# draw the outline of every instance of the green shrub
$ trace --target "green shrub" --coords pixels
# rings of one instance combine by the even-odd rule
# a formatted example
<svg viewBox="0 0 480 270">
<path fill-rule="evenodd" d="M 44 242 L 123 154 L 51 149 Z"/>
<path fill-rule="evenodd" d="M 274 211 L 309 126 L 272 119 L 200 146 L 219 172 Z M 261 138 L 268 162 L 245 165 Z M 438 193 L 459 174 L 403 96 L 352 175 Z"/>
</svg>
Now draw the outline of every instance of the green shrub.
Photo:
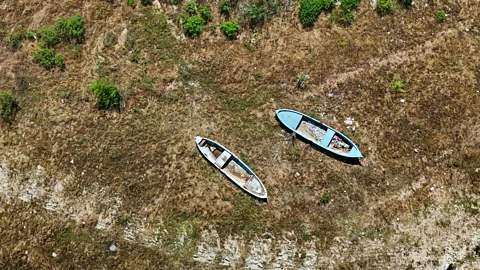
<svg viewBox="0 0 480 270">
<path fill-rule="evenodd" d="M 212 18 L 211 11 L 210 9 L 202 5 L 201 4 L 198 8 L 198 10 L 200 14 L 201 17 L 207 22 L 211 21 Z"/>
<path fill-rule="evenodd" d="M 194 16 L 187 17 L 182 21 L 182 25 L 186 33 L 191 37 L 195 37 L 199 35 L 203 30 L 202 25 L 206 23 L 205 22 L 200 16 L 196 15 Z"/>
<path fill-rule="evenodd" d="M 41 29 L 37 32 L 38 36 L 40 39 L 46 46 L 51 47 L 58 43 L 59 41 L 57 33 L 54 28 L 50 27 L 46 27 Z"/>
<path fill-rule="evenodd" d="M 340 0 L 341 4 L 341 7 L 345 9 L 349 9 L 349 10 L 358 8 L 359 0 Z"/>
<path fill-rule="evenodd" d="M 446 19 L 446 13 L 442 10 L 438 10 L 440 11 L 437 11 L 435 15 L 437 20 L 437 21 L 442 22 Z"/>
<path fill-rule="evenodd" d="M 59 53 L 55 54 L 53 50 L 49 48 L 42 44 L 39 47 L 34 50 L 33 55 L 34 59 L 47 69 L 50 69 L 55 67 L 56 66 L 62 69 L 64 68 L 64 61 L 63 56 Z"/>
<path fill-rule="evenodd" d="M 230 1 L 228 0 L 222 0 L 219 5 L 219 9 L 221 14 L 225 15 L 227 17 L 231 16 L 230 15 Z"/>
<path fill-rule="evenodd" d="M 166 4 L 180 5 L 178 4 L 180 4 L 182 0 L 164 0 Z"/>
<path fill-rule="evenodd" d="M 135 5 L 134 0 L 126 0 L 127 5 L 131 7 L 134 7 Z"/>
<path fill-rule="evenodd" d="M 16 101 L 13 95 L 10 91 L 6 92 L 0 92 L 0 116 L 3 118 L 11 116 L 14 112 L 17 105 Z"/>
<path fill-rule="evenodd" d="M 91 82 L 88 88 L 96 97 L 100 107 L 107 109 L 115 106 L 119 106 L 119 103 L 121 99 L 121 96 L 116 87 L 112 84 L 104 80 L 96 80 Z"/>
<path fill-rule="evenodd" d="M 147 5 L 151 5 L 153 2 L 153 0 L 141 0 L 142 5 L 147 6 Z"/>
<path fill-rule="evenodd" d="M 263 5 L 258 6 L 251 4 L 247 4 L 245 8 L 244 9 L 244 13 L 249 25 L 253 28 L 257 26 L 262 24 L 264 20 L 265 12 L 264 6 L 261 6 Z"/>
<path fill-rule="evenodd" d="M 412 6 L 413 0 L 399 0 L 399 1 L 404 7 L 408 8 Z"/>
<path fill-rule="evenodd" d="M 397 76 L 396 75 L 390 85 L 390 88 L 391 92 L 398 93 L 402 93 L 406 92 L 405 90 L 405 86 L 403 80 L 402 80 Z"/>
<path fill-rule="evenodd" d="M 226 22 L 222 22 L 220 25 L 220 29 L 227 37 L 231 39 L 235 39 L 237 37 L 238 33 L 238 23 L 236 22 L 228 21 Z"/>
<path fill-rule="evenodd" d="M 352 24 L 354 20 L 354 17 L 350 9 L 345 8 L 341 8 L 338 13 L 338 17 L 337 18 L 338 22 L 339 22 L 344 25 L 347 26 Z"/>
<path fill-rule="evenodd" d="M 58 39 L 65 42 L 81 43 L 84 39 L 85 31 L 83 18 L 78 14 L 77 14 L 67 19 L 63 17 L 58 18 L 54 26 L 54 30 L 56 33 Z"/>
<path fill-rule="evenodd" d="M 27 33 L 26 31 L 25 38 L 26 38 L 30 40 L 36 39 L 35 38 L 35 34 L 33 32 L 29 31 Z"/>
<path fill-rule="evenodd" d="M 300 8 L 299 15 L 301 22 L 304 26 L 310 26 L 316 21 L 322 10 L 329 10 L 333 7 L 335 3 L 334 0 L 300 0 Z"/>
<path fill-rule="evenodd" d="M 191 15 L 195 15 L 197 11 L 197 7 L 195 2 L 191 1 L 192 2 L 187 2 L 185 9 L 187 13 L 189 13 Z"/>
<path fill-rule="evenodd" d="M 392 11 L 393 5 L 391 0 L 377 0 L 376 5 L 376 9 L 378 13 L 382 16 Z"/>
<path fill-rule="evenodd" d="M 329 203 L 330 201 L 330 196 L 327 194 L 326 194 L 322 196 L 321 199 L 321 203 L 324 204 L 324 205 Z"/>
</svg>

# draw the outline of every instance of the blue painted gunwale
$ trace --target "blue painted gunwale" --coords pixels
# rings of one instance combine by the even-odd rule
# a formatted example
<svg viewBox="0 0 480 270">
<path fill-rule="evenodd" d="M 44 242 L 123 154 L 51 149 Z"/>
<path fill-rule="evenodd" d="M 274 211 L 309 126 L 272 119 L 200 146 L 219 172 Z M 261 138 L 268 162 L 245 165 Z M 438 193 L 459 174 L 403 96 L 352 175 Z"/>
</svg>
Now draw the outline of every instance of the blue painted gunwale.
<svg viewBox="0 0 480 270">
<path fill-rule="evenodd" d="M 304 114 L 297 111 L 286 109 L 280 109 L 276 111 L 276 115 L 279 121 L 292 131 L 299 135 L 303 138 L 316 145 L 324 149 L 337 155 L 349 158 L 361 158 L 363 157 L 358 148 L 352 141 L 343 134 L 338 131 L 319 121 L 309 116 Z M 320 143 L 313 141 L 303 134 L 297 131 L 297 129 L 301 122 L 305 118 L 309 120 L 318 126 L 327 129 L 326 133 L 322 139 Z M 347 143 L 351 145 L 351 151 L 347 153 L 343 153 L 329 148 L 328 146 L 331 140 L 335 134 L 344 139 Z"/>
<path fill-rule="evenodd" d="M 195 142 L 199 151 L 201 152 L 205 159 L 215 166 L 218 169 L 230 180 L 233 182 L 243 190 L 255 197 L 261 199 L 267 199 L 267 191 L 263 183 L 253 171 L 240 159 L 230 151 L 222 145 L 210 139 L 199 136 L 195 136 Z M 225 151 L 232 156 L 228 159 L 234 161 L 244 169 L 248 174 L 256 177 L 261 185 L 263 190 L 265 191 L 265 194 L 263 195 L 253 192 L 245 188 L 239 183 L 235 179 L 231 178 L 228 174 L 226 174 L 224 170 L 215 163 L 210 160 L 202 150 L 199 145 L 202 140 L 205 140 L 211 143 L 216 147 Z"/>
</svg>

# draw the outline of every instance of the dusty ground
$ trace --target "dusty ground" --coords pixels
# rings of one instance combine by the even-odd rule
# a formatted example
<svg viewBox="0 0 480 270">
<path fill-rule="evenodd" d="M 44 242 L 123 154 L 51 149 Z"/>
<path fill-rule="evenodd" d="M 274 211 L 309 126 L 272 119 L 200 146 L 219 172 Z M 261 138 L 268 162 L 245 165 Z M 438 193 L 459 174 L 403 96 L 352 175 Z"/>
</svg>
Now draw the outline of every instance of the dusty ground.
<svg viewBox="0 0 480 270">
<path fill-rule="evenodd" d="M 169 269 L 267 268 L 318 269 L 480 269 L 480 122 L 480 1 L 417 1 L 409 11 L 397 5 L 394 13 L 380 18 L 369 1 L 361 1 L 353 27 L 328 26 L 328 14 L 323 13 L 313 28 L 302 29 L 297 16 L 298 3 L 288 2 L 272 19 L 254 31 L 244 27 L 237 41 L 228 41 L 218 29 L 208 29 L 197 39 L 186 38 L 174 18 L 179 9 L 156 1 L 153 6 L 131 9 L 122 1 L 26 1 L 0 0 L 0 30 L 4 40 L 9 33 L 51 25 L 57 17 L 80 13 L 85 20 L 86 40 L 81 46 L 60 45 L 55 48 L 66 58 L 66 69 L 47 71 L 33 61 L 31 54 L 38 42 L 25 40 L 19 50 L 11 50 L 5 41 L 1 44 L 0 67 L 0 90 L 14 89 L 20 109 L 12 123 L 2 122 L 0 137 L 0 266 L 4 269 L 65 269 L 69 268 L 102 269 Z M 305 112 L 346 133 L 359 147 L 364 157 L 359 165 L 348 164 L 328 156 L 297 139 L 292 142 L 291 137 L 277 122 L 273 112 L 282 107 Z M 193 141 L 196 134 L 214 139 L 241 157 L 260 176 L 268 191 L 269 203 L 258 202 L 239 190 L 200 156 Z M 90 81 L 104 76 L 116 84 L 124 98 L 120 111 L 99 109 L 87 87 Z M 404 80 L 406 93 L 395 93 L 389 90 L 394 77 Z M 295 88 L 295 76 L 302 72 L 310 76 L 305 89 Z M 449 14 L 443 23 L 436 22 L 434 13 L 441 8 Z M 222 21 L 214 2 L 204 2 L 214 9 L 214 25 Z M 354 131 L 343 122 L 349 116 L 358 124 Z M 109 32 L 118 38 L 115 44 L 105 42 Z M 241 17 L 241 0 L 233 16 Z M 325 194 L 331 198 L 327 204 L 321 202 Z"/>
</svg>

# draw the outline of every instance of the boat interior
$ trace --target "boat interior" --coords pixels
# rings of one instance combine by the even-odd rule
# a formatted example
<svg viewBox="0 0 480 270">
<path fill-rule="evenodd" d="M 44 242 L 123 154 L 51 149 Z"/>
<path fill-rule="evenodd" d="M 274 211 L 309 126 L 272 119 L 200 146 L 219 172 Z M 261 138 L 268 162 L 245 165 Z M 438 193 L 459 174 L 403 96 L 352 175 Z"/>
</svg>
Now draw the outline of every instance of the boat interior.
<svg viewBox="0 0 480 270">
<path fill-rule="evenodd" d="M 334 151 L 345 153 L 349 153 L 352 149 L 352 145 L 341 137 L 337 133 L 321 124 L 311 121 L 307 118 L 304 117 L 300 122 L 297 128 L 297 131 L 302 134 L 308 139 L 326 148 L 328 148 Z"/>
<path fill-rule="evenodd" d="M 256 193 L 260 195 L 264 195 L 265 191 L 257 176 L 250 172 L 233 156 L 227 151 L 218 145 L 211 142 L 207 140 L 203 139 L 199 144 L 200 150 L 209 161 L 218 166 L 227 176 L 234 181 L 239 185 L 244 188 L 252 192 Z"/>
</svg>

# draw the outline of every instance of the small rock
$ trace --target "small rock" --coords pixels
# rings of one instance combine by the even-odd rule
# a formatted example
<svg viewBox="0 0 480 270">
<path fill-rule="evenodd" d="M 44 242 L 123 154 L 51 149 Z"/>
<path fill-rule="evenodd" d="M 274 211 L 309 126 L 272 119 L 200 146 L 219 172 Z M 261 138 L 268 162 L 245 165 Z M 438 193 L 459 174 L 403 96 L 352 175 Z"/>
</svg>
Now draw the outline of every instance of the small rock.
<svg viewBox="0 0 480 270">
<path fill-rule="evenodd" d="M 112 244 L 109 248 L 110 251 L 113 252 L 117 251 L 117 246 L 116 248 L 115 244 Z"/>
<path fill-rule="evenodd" d="M 296 177 L 299 177 L 300 175 L 297 171 L 295 174 Z"/>
<path fill-rule="evenodd" d="M 419 149 L 415 148 L 414 151 L 416 153 L 420 152 L 419 151 Z"/>
<path fill-rule="evenodd" d="M 430 191 L 433 192 L 435 188 L 433 186 L 432 188 L 431 186 Z"/>
<path fill-rule="evenodd" d="M 73 158 L 70 162 L 72 165 L 74 162 Z"/>
<path fill-rule="evenodd" d="M 400 99 L 400 102 L 403 103 L 405 102 L 405 99 Z"/>
<path fill-rule="evenodd" d="M 52 258 L 53 256 L 54 258 L 58 256 L 57 255 L 54 251 L 52 254 Z"/>
</svg>

